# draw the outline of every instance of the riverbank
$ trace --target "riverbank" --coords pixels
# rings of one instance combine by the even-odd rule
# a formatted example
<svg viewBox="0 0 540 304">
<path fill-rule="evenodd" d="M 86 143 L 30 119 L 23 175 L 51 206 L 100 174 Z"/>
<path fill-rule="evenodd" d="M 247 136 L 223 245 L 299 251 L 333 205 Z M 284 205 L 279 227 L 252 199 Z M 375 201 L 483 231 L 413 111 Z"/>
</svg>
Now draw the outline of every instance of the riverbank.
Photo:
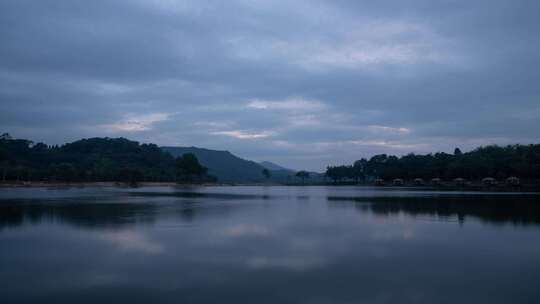
<svg viewBox="0 0 540 304">
<path fill-rule="evenodd" d="M 60 188 L 65 187 L 163 187 L 194 186 L 200 186 L 204 187 L 209 186 L 284 186 L 283 184 L 269 183 L 192 183 L 159 182 L 139 182 L 134 184 L 122 182 L 46 182 L 26 182 L 0 182 L 0 188 L 27 187 L 56 187 Z"/>
<path fill-rule="evenodd" d="M 147 186 L 158 187 L 168 187 L 185 185 L 186 186 L 190 185 L 191 186 L 196 185 L 194 184 L 180 184 L 172 182 L 142 182 L 134 184 L 127 183 L 113 182 L 73 182 L 69 183 L 65 182 L 4 182 L 0 183 L 0 187 L 143 187 Z M 214 186 L 219 185 L 229 185 L 227 184 L 217 184 L 214 183 L 210 184 L 196 184 L 198 186 L 206 186 L 210 185 Z"/>
<path fill-rule="evenodd" d="M 267 187 L 284 186 L 290 186 L 294 187 L 301 186 L 307 187 L 314 186 L 341 187 L 373 188 L 391 190 L 426 191 L 465 191 L 480 192 L 484 191 L 493 192 L 540 192 L 540 185 L 528 185 L 514 186 L 502 185 L 487 186 L 476 184 L 470 184 L 459 186 L 448 184 L 416 186 L 418 185 L 404 185 L 400 186 L 390 185 L 381 185 L 342 183 L 338 184 L 330 183 L 281 184 L 277 183 L 217 183 L 183 184 L 172 182 L 141 182 L 134 184 L 119 182 L 44 182 L 38 181 L 36 182 L 0 182 L 0 188 L 79 188 L 92 187 L 115 188 L 161 187 L 217 187 L 240 186 L 263 186 Z"/>
</svg>

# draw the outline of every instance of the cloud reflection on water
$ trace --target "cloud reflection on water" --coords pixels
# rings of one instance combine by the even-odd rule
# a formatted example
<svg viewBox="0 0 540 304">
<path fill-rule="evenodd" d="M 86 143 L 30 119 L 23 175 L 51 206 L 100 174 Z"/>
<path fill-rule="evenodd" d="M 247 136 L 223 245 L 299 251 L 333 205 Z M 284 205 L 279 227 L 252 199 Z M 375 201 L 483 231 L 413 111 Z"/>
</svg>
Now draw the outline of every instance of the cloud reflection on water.
<svg viewBox="0 0 540 304">
<path fill-rule="evenodd" d="M 134 231 L 114 231 L 110 232 L 106 232 L 98 234 L 98 239 L 100 239 L 109 242 L 118 248 L 124 251 L 141 253 L 154 255 L 162 253 L 164 249 L 163 245 L 151 239 L 143 233 Z"/>
</svg>

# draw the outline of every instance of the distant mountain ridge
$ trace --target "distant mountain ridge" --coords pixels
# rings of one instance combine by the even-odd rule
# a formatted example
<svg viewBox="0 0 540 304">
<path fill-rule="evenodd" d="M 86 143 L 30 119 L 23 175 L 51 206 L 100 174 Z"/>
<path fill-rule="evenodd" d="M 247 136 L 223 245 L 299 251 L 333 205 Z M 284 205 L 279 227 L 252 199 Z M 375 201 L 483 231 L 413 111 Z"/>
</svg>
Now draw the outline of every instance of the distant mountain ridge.
<svg viewBox="0 0 540 304">
<path fill-rule="evenodd" d="M 219 182 L 261 182 L 265 180 L 262 172 L 265 167 L 253 161 L 243 159 L 234 155 L 228 151 L 213 150 L 195 147 L 173 147 L 167 146 L 165 147 L 161 147 L 162 150 L 171 154 L 172 156 L 177 157 L 187 153 L 192 153 L 197 157 L 201 164 L 209 169 L 208 173 L 217 177 Z"/>
<path fill-rule="evenodd" d="M 267 161 L 263 161 L 258 163 L 260 164 L 260 165 L 267 169 L 271 171 L 286 171 L 295 172 L 295 170 L 283 167 L 272 162 Z"/>
</svg>

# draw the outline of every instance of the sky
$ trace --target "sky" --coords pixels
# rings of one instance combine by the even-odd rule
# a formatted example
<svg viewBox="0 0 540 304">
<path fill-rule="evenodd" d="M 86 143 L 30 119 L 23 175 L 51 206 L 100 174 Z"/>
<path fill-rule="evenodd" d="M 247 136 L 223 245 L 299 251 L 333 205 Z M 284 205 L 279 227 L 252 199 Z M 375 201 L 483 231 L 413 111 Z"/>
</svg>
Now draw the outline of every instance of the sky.
<svg viewBox="0 0 540 304">
<path fill-rule="evenodd" d="M 59 144 L 89 137 L 121 137 L 168 146 L 195 146 L 229 151 L 242 157 L 258 161 L 268 160 L 295 169 L 323 170 L 328 165 L 349 164 L 358 159 L 382 153 L 401 155 L 409 153 L 450 152 L 457 146 L 466 151 L 482 145 L 540 143 L 540 1 L 498 0 L 456 1 L 413 0 L 393 1 L 248 0 L 230 1 L 121 0 L 101 1 L 72 0 L 1 0 L 0 8 L 0 132 L 8 132 L 14 137 Z"/>
</svg>

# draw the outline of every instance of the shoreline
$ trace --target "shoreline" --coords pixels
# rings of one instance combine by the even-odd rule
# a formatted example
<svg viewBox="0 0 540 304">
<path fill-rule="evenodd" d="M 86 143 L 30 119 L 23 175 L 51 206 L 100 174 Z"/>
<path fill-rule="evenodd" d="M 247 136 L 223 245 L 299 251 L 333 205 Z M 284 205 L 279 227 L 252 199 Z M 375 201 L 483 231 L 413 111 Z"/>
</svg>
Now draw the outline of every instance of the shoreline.
<svg viewBox="0 0 540 304">
<path fill-rule="evenodd" d="M 224 186 L 287 186 L 282 184 L 268 183 L 203 183 L 197 184 L 193 183 L 189 184 L 185 183 L 167 182 L 140 182 L 133 184 L 122 182 L 0 182 L 0 188 L 29 188 L 52 187 L 71 187 L 75 188 L 80 187 L 80 188 L 87 187 L 104 187 L 127 188 L 150 187 L 193 187 Z"/>
<path fill-rule="evenodd" d="M 79 188 L 92 187 L 115 188 L 129 188 L 152 187 L 237 187 L 242 186 L 265 187 L 311 187 L 315 186 L 338 187 L 350 187 L 388 190 L 429 191 L 454 192 L 452 191 L 485 192 L 519 193 L 528 192 L 540 192 L 540 186 L 530 185 L 523 185 L 518 187 L 500 186 L 485 187 L 476 185 L 462 186 L 445 185 L 435 186 L 418 186 L 406 185 L 402 186 L 384 185 L 354 184 L 334 184 L 330 183 L 312 184 L 290 184 L 268 183 L 213 183 L 191 184 L 184 184 L 172 182 L 141 182 L 133 185 L 128 183 L 120 182 L 20 182 L 0 182 L 0 188 Z"/>
</svg>

